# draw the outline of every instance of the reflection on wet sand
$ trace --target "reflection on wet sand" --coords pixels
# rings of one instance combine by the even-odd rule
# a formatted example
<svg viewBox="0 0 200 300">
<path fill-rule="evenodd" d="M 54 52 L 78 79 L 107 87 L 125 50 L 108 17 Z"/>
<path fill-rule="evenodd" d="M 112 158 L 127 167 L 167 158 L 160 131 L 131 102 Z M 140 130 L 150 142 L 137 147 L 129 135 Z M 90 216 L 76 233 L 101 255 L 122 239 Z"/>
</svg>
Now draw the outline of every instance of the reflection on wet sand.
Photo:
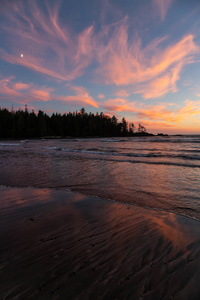
<svg viewBox="0 0 200 300">
<path fill-rule="evenodd" d="M 190 243 L 191 243 L 194 238 L 191 232 L 191 228 L 188 228 L 188 226 L 184 226 L 178 222 L 178 216 L 173 213 L 168 212 L 167 215 L 165 212 L 159 211 L 158 215 L 152 214 L 148 218 L 152 221 L 153 227 L 155 224 L 155 227 L 164 237 L 166 239 L 172 243 L 174 248 L 175 247 L 180 248 L 180 249 L 185 247 L 186 246 Z"/>
<path fill-rule="evenodd" d="M 87 197 L 73 192 L 42 189 L 18 189 L 0 188 L 0 224 L 1 228 L 0 237 L 1 242 L 0 255 L 1 299 L 7 299 L 76 299 L 190 299 L 200 299 L 200 290 L 198 286 L 200 272 L 200 230 L 198 222 L 184 217 L 162 211 L 156 211 L 124 204 L 114 203 L 94 197 Z"/>
</svg>

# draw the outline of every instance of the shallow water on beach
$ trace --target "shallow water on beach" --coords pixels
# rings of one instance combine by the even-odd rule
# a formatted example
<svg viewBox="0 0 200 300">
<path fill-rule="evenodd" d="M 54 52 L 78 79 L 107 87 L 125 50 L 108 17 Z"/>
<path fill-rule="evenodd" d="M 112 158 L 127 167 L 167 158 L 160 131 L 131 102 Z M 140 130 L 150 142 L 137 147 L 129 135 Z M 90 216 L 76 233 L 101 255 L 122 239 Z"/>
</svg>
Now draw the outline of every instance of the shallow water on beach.
<svg viewBox="0 0 200 300">
<path fill-rule="evenodd" d="M 199 281 L 200 275 L 200 231 L 199 222 L 185 217 L 168 212 L 151 210 L 122 203 L 114 203 L 95 197 L 88 197 L 78 193 L 49 189 L 25 188 L 12 188 L 0 187 L 1 206 L 0 211 L 0 238 L 1 242 L 0 251 L 0 270 L 1 284 L 0 299 L 35 299 L 39 300 L 72 299 L 82 300 L 95 299 L 129 299 L 196 300 L 200 299 Z"/>
<path fill-rule="evenodd" d="M 84 194 L 98 196 L 103 198 L 121 202 L 126 202 L 146 207 L 168 210 L 195 218 L 200 220 L 200 136 L 178 136 L 160 137 L 154 136 L 152 137 L 76 139 L 53 139 L 13 141 L 0 141 L 0 163 L 1 167 L 0 178 L 0 185 L 16 187 L 35 187 L 63 189 L 78 191 Z"/>
</svg>

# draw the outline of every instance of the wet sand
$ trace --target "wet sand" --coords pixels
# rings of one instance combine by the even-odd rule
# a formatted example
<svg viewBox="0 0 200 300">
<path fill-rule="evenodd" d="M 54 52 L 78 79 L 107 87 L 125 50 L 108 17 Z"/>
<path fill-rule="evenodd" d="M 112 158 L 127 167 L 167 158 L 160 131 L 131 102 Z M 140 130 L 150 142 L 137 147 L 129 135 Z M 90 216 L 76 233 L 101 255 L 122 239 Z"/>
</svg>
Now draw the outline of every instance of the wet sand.
<svg viewBox="0 0 200 300">
<path fill-rule="evenodd" d="M 0 299 L 126 299 L 200 299 L 200 222 L 168 212 L 151 210 L 124 204 L 116 203 L 93 197 L 87 197 L 77 193 L 45 189 L 34 189 L 6 188 L 0 187 Z"/>
</svg>

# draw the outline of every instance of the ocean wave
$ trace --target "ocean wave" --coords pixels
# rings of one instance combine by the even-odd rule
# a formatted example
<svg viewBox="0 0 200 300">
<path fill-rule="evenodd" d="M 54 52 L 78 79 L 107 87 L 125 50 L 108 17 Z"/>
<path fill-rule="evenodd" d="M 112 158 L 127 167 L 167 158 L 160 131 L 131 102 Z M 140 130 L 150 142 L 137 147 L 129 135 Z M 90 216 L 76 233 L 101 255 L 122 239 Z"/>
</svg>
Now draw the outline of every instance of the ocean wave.
<svg viewBox="0 0 200 300">
<path fill-rule="evenodd" d="M 196 168 L 200 168 L 200 165 L 194 164 L 190 164 L 174 162 L 164 161 L 153 161 L 135 160 L 131 160 L 113 159 L 109 159 L 95 158 L 89 157 L 84 159 L 96 160 L 109 161 L 125 163 L 142 164 L 158 165 L 173 166 L 181 167 Z"/>
<path fill-rule="evenodd" d="M 181 154 L 162 154 L 161 152 L 153 153 L 122 153 L 114 152 L 113 150 L 111 151 L 106 152 L 97 148 L 76 149 L 65 148 L 55 147 L 42 147 L 42 149 L 51 150 L 61 151 L 66 152 L 90 154 L 98 155 L 111 156 L 115 156 L 134 157 L 153 158 L 163 158 L 176 159 L 195 160 L 200 160 L 200 156 L 199 155 Z"/>
<path fill-rule="evenodd" d="M 178 155 L 174 157 L 180 158 L 194 160 L 200 160 L 200 156 L 194 155 Z"/>
<path fill-rule="evenodd" d="M 163 150 L 163 147 L 159 147 L 153 148 L 149 147 L 143 148 L 125 147 L 118 147 L 117 150 L 121 152 L 122 151 L 129 151 L 133 150 L 143 152 L 143 151 L 158 152 L 164 152 L 185 153 L 200 153 L 200 149 L 199 147 L 195 147 L 198 149 L 188 149 L 184 147 L 182 148 L 177 149 L 166 147 Z M 113 147 L 110 147 L 111 148 L 113 149 Z M 109 147 L 105 147 L 108 148 L 110 148 Z"/>
<path fill-rule="evenodd" d="M 0 143 L 0 146 L 18 146 L 21 144 L 17 143 Z"/>
<path fill-rule="evenodd" d="M 64 150 L 60 147 L 41 147 L 41 149 L 50 150 L 60 150 L 58 151 Z"/>
<path fill-rule="evenodd" d="M 119 139 L 115 138 L 117 139 L 100 139 L 101 142 L 126 142 L 129 140 L 125 139 Z"/>
<path fill-rule="evenodd" d="M 146 137 L 148 138 L 131 138 L 132 141 L 143 142 L 161 143 L 200 143 L 200 137 L 196 138 L 177 138 L 179 139 L 173 138 L 152 138 Z"/>
<path fill-rule="evenodd" d="M 21 140 L 20 143 L 26 143 L 30 142 L 30 140 Z"/>
</svg>

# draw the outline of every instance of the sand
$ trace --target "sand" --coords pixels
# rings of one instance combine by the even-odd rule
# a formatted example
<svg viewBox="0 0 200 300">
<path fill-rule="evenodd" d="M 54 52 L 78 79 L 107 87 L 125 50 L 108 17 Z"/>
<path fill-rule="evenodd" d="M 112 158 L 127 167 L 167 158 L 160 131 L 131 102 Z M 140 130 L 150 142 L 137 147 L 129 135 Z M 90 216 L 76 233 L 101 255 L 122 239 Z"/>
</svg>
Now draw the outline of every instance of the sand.
<svg viewBox="0 0 200 300">
<path fill-rule="evenodd" d="M 0 299 L 82 299 L 127 299 L 200 299 L 200 222 L 168 212 L 147 209 L 125 204 L 113 202 L 94 197 L 89 197 L 76 193 L 48 189 L 18 188 L 8 188 L 0 187 Z"/>
</svg>

